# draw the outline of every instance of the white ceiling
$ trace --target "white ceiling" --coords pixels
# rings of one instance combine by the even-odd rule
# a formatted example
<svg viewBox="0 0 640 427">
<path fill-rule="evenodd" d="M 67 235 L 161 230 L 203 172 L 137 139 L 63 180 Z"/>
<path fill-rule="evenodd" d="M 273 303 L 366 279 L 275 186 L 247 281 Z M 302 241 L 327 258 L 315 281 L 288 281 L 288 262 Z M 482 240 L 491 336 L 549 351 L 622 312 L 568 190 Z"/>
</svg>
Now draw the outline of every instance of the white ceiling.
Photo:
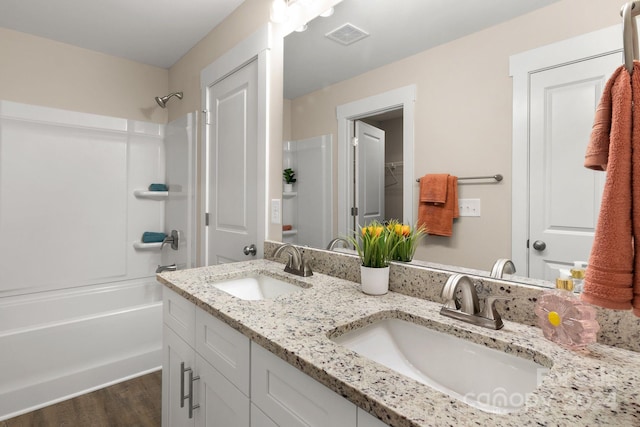
<svg viewBox="0 0 640 427">
<path fill-rule="evenodd" d="M 160 67 L 169 68 L 241 4 L 245 0 L 0 0 L 0 27 L 11 29 Z"/>
<path fill-rule="evenodd" d="M 289 34 L 285 39 L 284 75 L 285 79 L 285 98 L 292 99 L 389 63 L 500 23 L 558 1 L 554 0 L 345 0 L 336 6 L 334 15 L 328 18 L 317 18 L 309 23 L 307 31 Z M 343 46 L 326 38 L 325 34 L 348 22 L 368 32 L 369 36 L 349 46 Z"/>
<path fill-rule="evenodd" d="M 285 40 L 285 97 L 291 99 L 382 65 L 480 30 L 552 3 L 559 0 L 388 0 L 345 0 L 336 7 L 336 12 L 331 18 L 318 18 L 310 23 L 307 32 L 290 34 Z M 0 26 L 168 69 L 245 0 L 0 0 Z M 324 34 L 347 22 L 353 24 L 369 32 L 370 36 L 346 48 L 325 38 Z"/>
</svg>

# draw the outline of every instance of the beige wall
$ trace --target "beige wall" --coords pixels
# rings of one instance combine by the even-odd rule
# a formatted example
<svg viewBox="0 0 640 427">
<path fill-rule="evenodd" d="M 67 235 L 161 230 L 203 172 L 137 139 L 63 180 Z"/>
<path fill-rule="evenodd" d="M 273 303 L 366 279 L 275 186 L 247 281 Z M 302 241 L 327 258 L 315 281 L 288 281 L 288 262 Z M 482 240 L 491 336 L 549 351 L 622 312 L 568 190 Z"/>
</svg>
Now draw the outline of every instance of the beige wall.
<svg viewBox="0 0 640 427">
<path fill-rule="evenodd" d="M 0 99 L 23 103 L 130 119 L 163 123 L 167 121 L 167 111 L 160 108 L 154 101 L 154 96 L 165 95 L 168 89 L 168 70 L 120 58 L 11 30 L 0 28 Z"/>
<path fill-rule="evenodd" d="M 517 53 L 620 23 L 620 2 L 612 0 L 563 0 L 557 3 L 513 20 L 435 48 L 292 101 L 291 112 L 292 139 L 298 139 L 329 133 L 337 140 L 336 106 L 411 84 L 417 85 L 414 165 L 416 177 L 429 173 L 443 172 L 463 176 L 503 174 L 505 178 L 501 184 L 473 185 L 460 185 L 460 198 L 480 198 L 482 217 L 467 217 L 457 220 L 452 238 L 428 236 L 415 254 L 417 259 L 488 270 L 496 258 L 511 257 L 511 182 L 512 82 L 509 76 L 509 56 Z"/>
<path fill-rule="evenodd" d="M 169 91 L 184 91 L 184 100 L 180 103 L 170 103 L 169 108 L 169 121 L 179 117 L 191 111 L 199 111 L 201 107 L 200 71 L 247 37 L 270 22 L 270 7 L 273 0 L 245 0 L 243 4 L 169 69 Z M 269 80 L 268 131 L 269 145 L 267 149 L 267 200 L 281 198 L 282 184 L 283 101 L 282 74 L 282 38 L 281 34 L 285 34 L 308 20 L 310 15 L 315 16 L 340 0 L 322 0 L 314 3 L 306 10 L 292 9 L 295 14 L 283 25 L 272 25 L 271 33 L 272 41 L 270 53 Z M 267 214 L 267 238 L 281 240 L 281 225 L 269 223 Z M 199 135 L 199 156 L 202 142 Z"/>
</svg>

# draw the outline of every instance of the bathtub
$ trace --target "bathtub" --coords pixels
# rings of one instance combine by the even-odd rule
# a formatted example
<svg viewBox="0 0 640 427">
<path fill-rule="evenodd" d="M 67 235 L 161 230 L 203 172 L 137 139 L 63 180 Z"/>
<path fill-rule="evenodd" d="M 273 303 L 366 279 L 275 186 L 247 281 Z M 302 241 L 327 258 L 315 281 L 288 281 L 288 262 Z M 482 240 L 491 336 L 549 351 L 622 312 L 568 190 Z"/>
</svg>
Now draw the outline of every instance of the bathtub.
<svg viewBox="0 0 640 427">
<path fill-rule="evenodd" d="M 162 359 L 162 287 L 152 277 L 147 279 L 88 286 L 79 288 L 0 298 L 0 421 L 121 381 L 161 369 Z"/>
</svg>

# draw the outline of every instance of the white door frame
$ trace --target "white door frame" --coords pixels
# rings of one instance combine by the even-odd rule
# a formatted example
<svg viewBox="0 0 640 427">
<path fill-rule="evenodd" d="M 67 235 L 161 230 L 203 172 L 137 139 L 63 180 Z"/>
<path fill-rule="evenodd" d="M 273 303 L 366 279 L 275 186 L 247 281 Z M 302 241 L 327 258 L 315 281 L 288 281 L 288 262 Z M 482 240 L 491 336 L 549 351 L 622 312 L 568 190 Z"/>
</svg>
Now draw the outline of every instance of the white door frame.
<svg viewBox="0 0 640 427">
<path fill-rule="evenodd" d="M 270 24 L 266 24 L 202 70 L 200 74 L 201 98 L 201 109 L 203 113 L 207 108 L 207 87 L 215 84 L 252 61 L 256 59 L 258 67 L 257 143 L 258 147 L 257 158 L 257 176 L 266 178 L 258 181 L 263 183 L 257 187 L 257 216 L 258 220 L 257 229 L 257 258 L 264 258 L 264 241 L 266 237 L 267 223 L 266 209 L 267 205 L 268 183 L 267 175 L 268 167 L 267 162 L 268 142 L 268 91 L 271 38 Z M 206 222 L 205 211 L 207 196 L 206 191 L 207 177 L 205 172 L 208 158 L 203 150 L 201 157 L 200 167 L 201 173 L 201 193 L 200 234 L 201 238 L 199 266 L 206 265 L 208 257 L 206 241 L 203 237 L 206 233 Z M 202 121 L 201 143 L 204 151 L 208 135 L 207 119 Z"/>
<path fill-rule="evenodd" d="M 529 202 L 530 198 L 529 171 L 529 91 L 531 74 L 571 63 L 622 51 L 622 25 L 616 25 L 607 28 L 510 56 L 510 75 L 513 79 L 513 120 L 512 153 L 512 259 L 516 266 L 526 266 L 526 274 L 529 275 L 529 262 L 526 242 L 529 237 Z"/>
<path fill-rule="evenodd" d="M 418 208 L 414 203 L 416 188 L 416 183 L 414 175 L 414 126 L 416 91 L 416 85 L 409 85 L 360 100 L 338 106 L 336 111 L 338 124 L 338 236 L 347 236 L 350 232 L 350 209 L 353 198 L 353 190 L 351 185 L 342 185 L 342 183 L 353 182 L 353 170 L 350 166 L 353 161 L 353 154 L 350 131 L 355 120 L 382 112 L 403 108 L 403 161 L 404 165 L 403 182 L 403 221 L 413 226 Z"/>
</svg>

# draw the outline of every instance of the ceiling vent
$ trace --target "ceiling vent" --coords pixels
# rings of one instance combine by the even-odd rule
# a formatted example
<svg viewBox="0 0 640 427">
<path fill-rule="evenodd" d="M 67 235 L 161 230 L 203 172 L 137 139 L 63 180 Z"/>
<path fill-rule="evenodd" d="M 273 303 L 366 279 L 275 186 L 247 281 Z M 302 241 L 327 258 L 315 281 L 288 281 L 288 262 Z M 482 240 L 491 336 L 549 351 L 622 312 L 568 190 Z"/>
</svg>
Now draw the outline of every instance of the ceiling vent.
<svg viewBox="0 0 640 427">
<path fill-rule="evenodd" d="M 360 40 L 369 36 L 369 34 L 363 30 L 349 23 L 345 23 L 345 24 L 331 31 L 324 36 L 343 45 L 347 46 L 352 44 Z"/>
</svg>

